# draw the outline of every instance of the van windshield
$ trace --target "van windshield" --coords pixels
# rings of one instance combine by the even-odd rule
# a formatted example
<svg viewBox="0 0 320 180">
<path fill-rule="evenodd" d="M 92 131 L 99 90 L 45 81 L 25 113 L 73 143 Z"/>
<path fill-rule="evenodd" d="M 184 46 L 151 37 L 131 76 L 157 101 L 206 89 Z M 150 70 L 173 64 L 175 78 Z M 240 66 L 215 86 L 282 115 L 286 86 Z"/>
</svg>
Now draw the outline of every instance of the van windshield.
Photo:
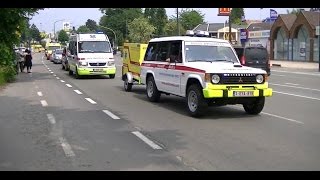
<svg viewBox="0 0 320 180">
<path fill-rule="evenodd" d="M 220 46 L 214 46 L 196 45 L 186 45 L 186 61 L 190 62 L 201 61 L 209 62 L 220 61 L 225 61 L 238 63 L 237 57 L 236 57 L 234 53 L 230 47 Z"/>
<path fill-rule="evenodd" d="M 78 43 L 79 49 L 79 53 L 112 53 L 110 43 L 106 41 L 83 41 Z"/>
<path fill-rule="evenodd" d="M 60 49 L 62 47 L 58 46 L 50 46 L 49 45 L 48 50 L 53 50 Z"/>
</svg>

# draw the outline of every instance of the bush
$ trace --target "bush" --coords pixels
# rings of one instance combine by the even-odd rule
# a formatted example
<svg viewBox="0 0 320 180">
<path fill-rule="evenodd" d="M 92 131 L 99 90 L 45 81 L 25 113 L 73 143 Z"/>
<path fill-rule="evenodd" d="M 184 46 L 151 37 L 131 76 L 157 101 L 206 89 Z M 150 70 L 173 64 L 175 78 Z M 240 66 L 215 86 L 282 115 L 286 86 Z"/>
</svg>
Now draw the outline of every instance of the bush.
<svg viewBox="0 0 320 180">
<path fill-rule="evenodd" d="M 16 71 L 15 67 L 11 66 L 0 66 L 0 85 L 8 82 L 13 82 L 15 79 L 16 75 Z"/>
</svg>

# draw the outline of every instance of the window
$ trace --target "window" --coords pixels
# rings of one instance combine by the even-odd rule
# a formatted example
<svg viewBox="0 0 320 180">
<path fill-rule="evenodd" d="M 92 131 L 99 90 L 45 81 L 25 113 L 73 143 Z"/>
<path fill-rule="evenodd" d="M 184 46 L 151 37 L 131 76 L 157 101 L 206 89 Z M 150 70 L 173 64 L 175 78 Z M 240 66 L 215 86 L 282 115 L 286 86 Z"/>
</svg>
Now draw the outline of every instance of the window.
<svg viewBox="0 0 320 180">
<path fill-rule="evenodd" d="M 157 47 L 158 43 L 156 42 L 150 42 L 146 51 L 145 58 L 144 60 L 147 61 L 154 61 L 156 59 L 156 55 Z"/>
<path fill-rule="evenodd" d="M 75 47 L 76 42 L 72 41 L 69 43 L 69 47 L 70 53 L 71 55 L 75 55 L 76 53 L 76 45 Z"/>
<path fill-rule="evenodd" d="M 160 42 L 158 52 L 157 50 L 156 61 L 166 61 L 167 57 L 168 59 L 169 51 L 169 44 L 171 43 L 167 42 Z"/>
<path fill-rule="evenodd" d="M 110 43 L 105 41 L 83 41 L 78 43 L 79 49 L 79 53 L 108 53 L 112 52 L 111 49 Z"/>
<path fill-rule="evenodd" d="M 170 62 L 173 62 L 182 63 L 182 50 L 181 52 L 182 45 L 182 41 L 174 41 L 170 42 L 170 51 L 169 55 L 170 59 Z"/>
</svg>

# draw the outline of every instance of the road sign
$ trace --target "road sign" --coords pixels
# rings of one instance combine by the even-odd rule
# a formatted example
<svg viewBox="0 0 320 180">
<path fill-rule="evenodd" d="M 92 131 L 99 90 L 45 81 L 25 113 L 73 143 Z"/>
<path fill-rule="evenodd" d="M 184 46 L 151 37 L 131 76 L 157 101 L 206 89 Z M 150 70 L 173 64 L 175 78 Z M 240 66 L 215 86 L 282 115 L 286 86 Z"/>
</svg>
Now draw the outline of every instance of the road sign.
<svg viewBox="0 0 320 180">
<path fill-rule="evenodd" d="M 319 37 L 320 33 L 320 26 L 316 26 L 316 35 L 318 35 Z"/>
<path fill-rule="evenodd" d="M 231 8 L 218 8 L 218 16 L 229 16 L 230 12 L 231 12 Z"/>
</svg>

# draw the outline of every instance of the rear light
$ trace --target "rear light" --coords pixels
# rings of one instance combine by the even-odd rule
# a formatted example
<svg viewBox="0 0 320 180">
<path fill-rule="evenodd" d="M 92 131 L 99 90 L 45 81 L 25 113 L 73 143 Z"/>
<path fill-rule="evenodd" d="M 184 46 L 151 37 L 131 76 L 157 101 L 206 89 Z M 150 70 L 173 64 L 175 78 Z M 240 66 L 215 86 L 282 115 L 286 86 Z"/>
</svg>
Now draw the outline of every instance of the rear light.
<svg viewBox="0 0 320 180">
<path fill-rule="evenodd" d="M 81 58 L 77 57 L 77 60 L 85 60 L 85 58 Z"/>
<path fill-rule="evenodd" d="M 241 64 L 244 65 L 246 60 L 244 55 L 243 57 L 242 55 L 241 60 Z"/>
</svg>

